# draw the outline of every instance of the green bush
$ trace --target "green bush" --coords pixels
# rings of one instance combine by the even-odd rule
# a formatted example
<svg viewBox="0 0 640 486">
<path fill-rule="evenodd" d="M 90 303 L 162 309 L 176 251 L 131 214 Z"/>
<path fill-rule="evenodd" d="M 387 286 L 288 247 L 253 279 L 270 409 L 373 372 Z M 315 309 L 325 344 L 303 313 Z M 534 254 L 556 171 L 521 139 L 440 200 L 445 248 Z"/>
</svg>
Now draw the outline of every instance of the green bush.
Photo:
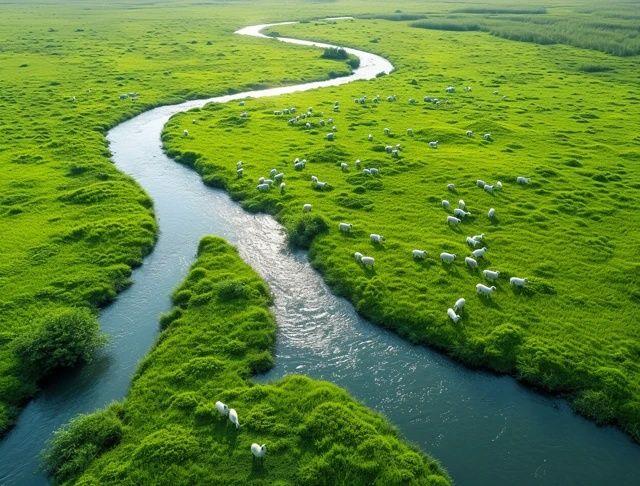
<svg viewBox="0 0 640 486">
<path fill-rule="evenodd" d="M 61 368 L 71 368 L 91 360 L 95 352 L 106 343 L 107 337 L 100 333 L 99 324 L 94 314 L 88 308 L 73 308 L 61 311 L 45 319 L 43 323 L 32 332 L 24 336 L 18 344 L 16 352 L 24 367 L 29 373 L 38 378 L 42 378 Z"/>
<path fill-rule="evenodd" d="M 73 419 L 68 426 L 55 432 L 53 437 L 43 454 L 43 463 L 45 471 L 61 482 L 71 480 L 83 472 L 91 461 L 103 452 L 113 447 L 119 443 L 123 434 L 122 424 L 110 408 L 88 415 L 82 415 Z"/>
<path fill-rule="evenodd" d="M 325 59 L 344 60 L 348 59 L 348 53 L 343 48 L 335 47 L 331 47 L 329 48 L 325 48 L 321 57 Z"/>
<path fill-rule="evenodd" d="M 315 237 L 328 231 L 328 224 L 321 216 L 315 215 L 304 215 L 296 219 L 287 223 L 288 235 L 291 246 L 308 249 Z"/>
</svg>

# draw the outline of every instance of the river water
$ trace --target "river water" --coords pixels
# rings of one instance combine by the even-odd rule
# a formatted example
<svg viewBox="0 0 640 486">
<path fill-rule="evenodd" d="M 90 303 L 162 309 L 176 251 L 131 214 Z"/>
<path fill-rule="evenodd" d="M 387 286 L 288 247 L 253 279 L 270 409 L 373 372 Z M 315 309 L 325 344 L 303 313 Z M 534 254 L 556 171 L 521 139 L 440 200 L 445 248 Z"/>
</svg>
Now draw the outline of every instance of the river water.
<svg viewBox="0 0 640 486">
<path fill-rule="evenodd" d="M 564 401 L 536 394 L 509 378 L 467 369 L 432 350 L 413 345 L 359 317 L 348 302 L 332 295 L 319 275 L 309 266 L 305 253 L 287 250 L 284 230 L 270 216 L 247 214 L 222 191 L 205 187 L 196 173 L 172 161 L 163 154 L 159 135 L 171 115 L 212 102 L 228 102 L 248 97 L 271 96 L 372 78 L 380 72 L 394 69 L 388 61 L 372 54 L 350 50 L 361 58 L 361 66 L 352 76 L 325 81 L 226 96 L 153 109 L 115 127 L 107 134 L 116 167 L 133 177 L 153 199 L 161 231 L 155 250 L 133 274 L 134 284 L 101 313 L 100 323 L 112 341 L 96 361 L 48 386 L 22 412 L 16 426 L 0 444 L 0 485 L 47 485 L 47 478 L 38 471 L 38 455 L 53 431 L 79 413 L 88 413 L 124 397 L 139 360 L 147 353 L 158 333 L 158 316 L 170 308 L 170 293 L 186 275 L 202 235 L 217 234 L 237 246 L 242 257 L 267 280 L 275 296 L 274 312 L 279 323 L 275 368 L 258 380 L 267 381 L 296 372 L 337 383 L 368 406 L 386 415 L 410 441 L 441 460 L 458 485 L 640 485 L 640 447 L 615 428 L 600 428 L 571 412 Z M 261 25 L 240 29 L 239 34 L 260 36 Z M 285 42 L 326 47 L 327 45 L 283 38 Z"/>
</svg>

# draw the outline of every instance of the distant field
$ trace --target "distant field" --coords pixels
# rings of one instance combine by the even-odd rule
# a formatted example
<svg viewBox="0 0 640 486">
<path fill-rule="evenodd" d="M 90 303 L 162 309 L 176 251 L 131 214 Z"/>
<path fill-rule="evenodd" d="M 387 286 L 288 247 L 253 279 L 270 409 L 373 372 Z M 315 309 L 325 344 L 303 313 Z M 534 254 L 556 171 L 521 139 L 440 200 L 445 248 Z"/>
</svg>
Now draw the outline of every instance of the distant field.
<svg viewBox="0 0 640 486">
<path fill-rule="evenodd" d="M 345 391 L 332 384 L 299 376 L 290 376 L 269 385 L 257 385 L 251 382 L 251 376 L 272 367 L 276 325 L 268 308 L 271 298 L 269 289 L 253 270 L 241 260 L 234 248 L 219 238 L 206 237 L 200 242 L 198 257 L 186 279 L 173 295 L 175 307 L 160 320 L 163 330 L 155 347 L 140 365 L 127 399 L 97 413 L 77 418 L 66 431 L 58 433 L 46 458 L 47 469 L 61 482 L 92 484 L 301 484 L 309 485 L 336 484 L 354 485 L 383 484 L 447 485 L 451 482 L 438 463 L 401 441 L 395 429 L 382 417 L 353 400 Z M 240 426 L 239 431 L 214 408 L 217 399 L 237 410 Z M 250 447 L 253 442 L 266 445 L 267 453 L 264 462 L 252 461 Z"/>
<path fill-rule="evenodd" d="M 372 50 L 391 59 L 398 71 L 373 81 L 271 99 L 249 100 L 244 107 L 215 105 L 172 118 L 163 136 L 168 154 L 200 171 L 206 183 L 225 188 L 248 209 L 273 212 L 286 225 L 295 241 L 311 242 L 310 258 L 336 292 L 349 298 L 362 314 L 412 340 L 441 348 L 464 362 L 512 374 L 535 386 L 568 396 L 578 411 L 602 423 L 615 423 L 640 440 L 640 266 L 638 262 L 640 223 L 640 141 L 635 120 L 640 119 L 638 57 L 623 57 L 562 45 L 549 46 L 509 41 L 478 32 L 451 32 L 414 28 L 402 21 L 360 20 L 278 27 L 280 33 Z M 476 297 L 474 284 L 486 281 L 479 271 L 466 269 L 463 259 L 471 253 L 464 237 L 484 233 L 488 251 L 479 268 L 501 271 L 492 299 Z M 456 229 L 447 226 L 441 200 L 448 199 L 454 208 L 462 198 L 472 215 Z M 258 192 L 258 177 L 268 177 L 272 168 L 285 173 L 286 191 Z M 460 323 L 454 326 L 445 314 L 459 296 L 468 299 Z M 313 107 L 313 115 L 292 126 L 286 122 L 292 117 L 273 113 L 294 106 L 300 114 Z M 352 258 L 355 251 L 375 257 L 375 270 L 366 270 Z M 491 195 L 476 186 L 476 179 L 503 183 L 503 189 Z M 516 291 L 509 286 L 510 275 L 531 279 L 525 291 Z M 380 176 L 365 176 L 353 163 L 358 158 L 364 167 L 379 167 Z M 337 129 L 333 143 L 325 139 L 330 127 L 318 123 L 331 117 Z M 445 250 L 459 256 L 451 266 L 441 264 L 438 255 Z M 331 190 L 318 191 L 311 185 L 311 174 L 330 184 Z M 411 250 L 424 249 L 429 253 L 426 261 L 414 261 Z M 397 159 L 385 152 L 385 145 L 402 145 Z M 353 223 L 353 231 L 346 236 L 338 231 L 339 222 Z M 309 160 L 303 171 L 292 168 L 295 157 Z M 370 243 L 370 232 L 384 235 L 384 245 Z M 236 161 L 244 160 L 244 178 L 236 177 Z M 516 176 L 531 177 L 530 185 L 516 185 Z M 493 223 L 485 216 L 491 206 L 498 211 Z M 301 213 L 304 202 L 314 205 L 309 216 Z M 441 104 L 422 101 L 426 95 L 441 99 Z M 458 88 L 452 95 L 444 92 L 449 84 Z M 430 149 L 428 142 L 438 140 L 438 149 Z M 447 191 L 448 182 L 456 184 L 456 191 Z M 341 171 L 340 162 L 348 163 L 348 172 Z M 365 105 L 353 102 L 367 95 Z M 397 102 L 385 101 L 395 93 Z M 481 138 L 490 131 L 490 142 Z M 381 94 L 380 104 L 371 100 Z"/>
</svg>

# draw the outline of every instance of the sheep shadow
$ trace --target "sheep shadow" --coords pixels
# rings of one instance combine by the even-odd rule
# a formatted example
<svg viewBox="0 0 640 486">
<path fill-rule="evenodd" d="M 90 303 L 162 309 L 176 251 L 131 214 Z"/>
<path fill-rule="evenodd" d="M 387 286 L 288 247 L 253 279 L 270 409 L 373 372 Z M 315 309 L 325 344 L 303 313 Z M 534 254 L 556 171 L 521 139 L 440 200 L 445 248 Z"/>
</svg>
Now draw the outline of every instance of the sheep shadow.
<svg viewBox="0 0 640 486">
<path fill-rule="evenodd" d="M 480 300 L 485 307 L 489 307 L 500 310 L 501 306 L 497 303 L 495 302 L 491 296 L 484 296 L 480 294 L 477 294 L 478 299 Z"/>
<path fill-rule="evenodd" d="M 453 225 L 448 224 L 450 230 L 458 234 L 462 235 L 463 233 L 462 229 L 458 226 L 460 225 L 451 226 Z"/>
<path fill-rule="evenodd" d="M 423 268 L 421 269 L 430 270 L 428 269 L 435 265 L 435 262 L 431 260 L 413 258 L 414 263 L 419 267 Z"/>
<path fill-rule="evenodd" d="M 448 263 L 441 261 L 441 266 L 447 273 L 452 275 L 459 276 L 460 273 L 458 269 L 454 264 L 454 262 Z"/>
<path fill-rule="evenodd" d="M 268 468 L 265 465 L 265 458 L 259 459 L 252 455 L 252 461 L 251 470 L 249 475 L 247 479 L 250 480 L 256 479 L 260 479 L 265 478 L 268 472 Z"/>
</svg>

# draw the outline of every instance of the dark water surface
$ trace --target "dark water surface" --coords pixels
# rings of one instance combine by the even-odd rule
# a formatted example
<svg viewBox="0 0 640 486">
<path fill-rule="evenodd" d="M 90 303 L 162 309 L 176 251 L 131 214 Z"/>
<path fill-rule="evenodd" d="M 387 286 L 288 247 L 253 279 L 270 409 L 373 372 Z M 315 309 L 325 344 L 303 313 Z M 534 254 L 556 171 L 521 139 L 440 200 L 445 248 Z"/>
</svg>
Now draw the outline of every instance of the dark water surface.
<svg viewBox="0 0 640 486">
<path fill-rule="evenodd" d="M 640 485 L 640 447 L 614 428 L 600 428 L 572 413 L 563 401 L 542 396 L 519 385 L 515 380 L 467 369 L 424 347 L 416 347 L 359 317 L 349 303 L 332 295 L 318 274 L 311 269 L 304 253 L 288 251 L 283 230 L 270 216 L 247 214 L 223 192 L 205 187 L 197 174 L 167 158 L 161 150 L 160 132 L 171 115 L 212 101 L 225 102 L 247 97 L 248 92 L 154 109 L 112 129 L 108 134 L 114 161 L 122 171 L 132 176 L 153 198 L 161 232 L 154 251 L 133 274 L 134 284 L 100 314 L 102 327 L 111 337 L 110 343 L 97 361 L 49 386 L 23 410 L 16 426 L 0 445 L 0 484 L 22 485 L 47 484 L 46 478 L 37 472 L 38 454 L 55 429 L 79 413 L 88 413 L 124 397 L 138 362 L 148 352 L 158 332 L 158 315 L 170 308 L 169 295 L 185 276 L 202 235 L 217 234 L 238 246 L 241 256 L 266 279 L 275 295 L 274 311 L 279 325 L 275 369 L 259 379 L 264 382 L 291 373 L 302 373 L 339 384 L 368 406 L 387 415 L 407 438 L 442 461 L 458 485 Z M 250 93 L 254 98 L 344 83 L 356 79 L 371 79 L 376 73 L 393 69 L 386 59 L 357 51 L 363 62 L 354 77 Z M 262 26 L 243 29 L 243 34 L 256 35 Z"/>
</svg>

